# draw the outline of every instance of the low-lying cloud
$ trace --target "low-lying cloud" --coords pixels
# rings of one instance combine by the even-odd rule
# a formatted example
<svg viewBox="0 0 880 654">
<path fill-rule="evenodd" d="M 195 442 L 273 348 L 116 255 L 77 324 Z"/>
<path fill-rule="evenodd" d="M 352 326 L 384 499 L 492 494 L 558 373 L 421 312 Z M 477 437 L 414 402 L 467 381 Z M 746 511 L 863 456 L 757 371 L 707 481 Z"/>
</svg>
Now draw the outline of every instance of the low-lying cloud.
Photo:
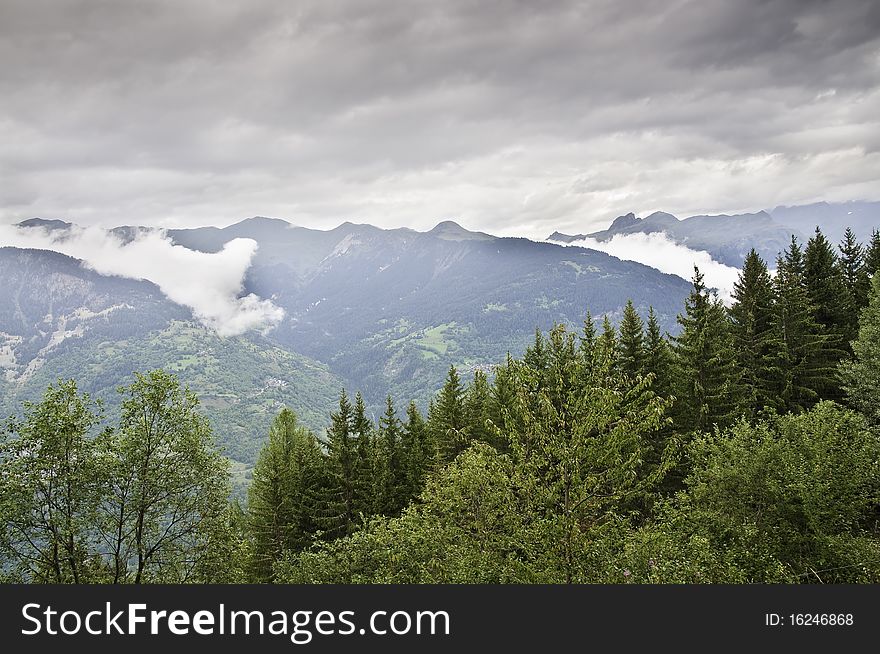
<svg viewBox="0 0 880 654">
<path fill-rule="evenodd" d="M 719 297 L 726 305 L 731 303 L 734 284 L 739 276 L 739 269 L 718 262 L 706 251 L 692 249 L 677 243 L 662 232 L 648 233 L 617 234 L 607 241 L 600 241 L 589 237 L 572 242 L 568 245 L 583 247 L 601 251 L 621 259 L 645 264 L 666 273 L 674 274 L 688 280 L 692 279 L 695 264 L 703 274 L 708 287 L 717 289 Z"/>
<path fill-rule="evenodd" d="M 174 244 L 162 230 L 141 231 L 133 240 L 127 241 L 99 227 L 73 227 L 63 230 L 48 230 L 36 227 L 22 228 L 12 225 L 0 225 L 0 245 L 53 250 L 82 260 L 86 266 L 102 274 L 149 280 L 157 285 L 170 300 L 190 308 L 198 320 L 222 336 L 237 335 L 253 329 L 270 329 L 284 317 L 283 309 L 253 294 L 242 295 L 244 276 L 259 245 L 252 239 L 238 238 L 231 240 L 217 253 L 198 252 Z"/>
</svg>

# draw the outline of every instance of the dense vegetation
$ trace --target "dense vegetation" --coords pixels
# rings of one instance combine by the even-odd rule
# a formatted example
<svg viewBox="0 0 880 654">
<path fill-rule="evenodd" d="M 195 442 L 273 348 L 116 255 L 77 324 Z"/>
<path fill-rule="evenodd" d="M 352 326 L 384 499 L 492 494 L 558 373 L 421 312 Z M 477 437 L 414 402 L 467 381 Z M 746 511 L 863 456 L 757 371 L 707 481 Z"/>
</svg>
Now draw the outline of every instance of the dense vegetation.
<svg viewBox="0 0 880 654">
<path fill-rule="evenodd" d="M 836 252 L 818 230 L 804 248 L 795 239 L 777 260 L 775 276 L 754 251 L 747 256 L 730 309 L 724 308 L 696 271 L 675 338 L 665 338 L 652 310 L 644 320 L 630 302 L 616 328 L 607 317 L 598 327 L 589 314 L 579 335 L 560 325 L 537 335 L 520 360 L 510 357 L 489 377 L 478 371 L 467 385 L 453 366 L 425 416 L 411 403 L 401 416 L 390 397 L 377 424 L 369 418 L 362 396 L 342 393 L 325 434 L 316 437 L 288 408 L 277 414 L 254 469 L 246 510 L 228 502 L 228 471 L 192 395 L 170 374 L 156 370 L 122 388 L 123 408 L 117 424 L 105 426 L 91 400 L 70 381 L 60 381 L 8 428 L 0 459 L 1 573 L 9 580 L 68 582 L 233 581 L 330 583 L 813 582 L 880 582 L 880 273 L 880 233 L 864 248 L 849 232 Z"/>
</svg>

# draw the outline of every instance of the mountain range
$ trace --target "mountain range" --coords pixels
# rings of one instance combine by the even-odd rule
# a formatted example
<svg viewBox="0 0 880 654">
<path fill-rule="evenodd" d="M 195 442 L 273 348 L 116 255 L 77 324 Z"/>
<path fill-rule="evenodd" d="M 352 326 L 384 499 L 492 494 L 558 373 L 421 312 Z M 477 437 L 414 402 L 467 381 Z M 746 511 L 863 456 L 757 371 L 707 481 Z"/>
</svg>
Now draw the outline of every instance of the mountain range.
<svg viewBox="0 0 880 654">
<path fill-rule="evenodd" d="M 739 268 L 750 249 L 754 248 L 772 267 L 778 254 L 788 245 L 793 235 L 803 244 L 818 226 L 833 243 L 841 241 L 846 227 L 851 227 L 860 239 L 867 241 L 880 223 L 880 202 L 861 202 L 829 203 L 824 202 L 807 205 L 783 206 L 754 213 L 731 215 L 698 215 L 680 219 L 669 213 L 655 212 L 641 219 L 630 213 L 616 218 L 606 230 L 574 235 L 555 232 L 546 239 L 552 242 L 573 243 L 588 238 L 606 242 L 617 235 L 663 233 L 675 242 L 693 249 L 707 251 L 716 261 Z"/>
</svg>

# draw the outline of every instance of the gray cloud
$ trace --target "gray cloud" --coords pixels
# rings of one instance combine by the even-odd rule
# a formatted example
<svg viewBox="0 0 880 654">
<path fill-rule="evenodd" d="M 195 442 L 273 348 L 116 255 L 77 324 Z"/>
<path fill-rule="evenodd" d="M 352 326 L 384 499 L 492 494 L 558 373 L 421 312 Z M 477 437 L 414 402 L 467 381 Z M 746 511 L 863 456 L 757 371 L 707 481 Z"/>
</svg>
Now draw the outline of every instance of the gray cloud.
<svg viewBox="0 0 880 654">
<path fill-rule="evenodd" d="M 327 227 L 348 219 L 388 226 L 427 227 L 450 216 L 475 229 L 542 237 L 555 229 L 587 232 L 623 212 L 662 209 L 680 214 L 740 211 L 815 200 L 880 199 L 880 5 L 872 0 L 722 0 L 550 2 L 499 0 L 299 2 L 175 0 L 143 2 L 14 0 L 0 4 L 0 210 L 0 222 L 36 216 L 59 217 L 87 224 L 223 225 L 253 214 L 281 216 L 303 225 Z"/>
</svg>

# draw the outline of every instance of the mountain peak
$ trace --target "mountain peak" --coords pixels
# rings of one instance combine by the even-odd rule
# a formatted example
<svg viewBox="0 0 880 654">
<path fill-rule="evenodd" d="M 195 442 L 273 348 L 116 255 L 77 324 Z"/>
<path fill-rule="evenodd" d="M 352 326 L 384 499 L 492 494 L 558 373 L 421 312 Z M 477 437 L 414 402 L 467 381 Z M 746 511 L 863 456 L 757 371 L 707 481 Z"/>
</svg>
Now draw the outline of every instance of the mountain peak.
<svg viewBox="0 0 880 654">
<path fill-rule="evenodd" d="M 249 226 L 254 226 L 267 227 L 271 226 L 280 227 L 288 227 L 292 224 L 285 220 L 277 218 L 273 218 L 262 216 L 254 216 L 230 225 L 230 227 Z"/>
<path fill-rule="evenodd" d="M 54 220 L 38 218 L 32 218 L 20 222 L 15 226 L 27 228 L 40 227 L 50 230 L 67 229 L 72 227 L 72 223 L 67 222 L 60 220 Z"/>
<path fill-rule="evenodd" d="M 446 240 L 460 241 L 467 240 L 485 240 L 493 238 L 487 234 L 480 232 L 469 231 L 457 223 L 451 220 L 447 220 L 439 223 L 427 233 L 439 238 Z"/>
<path fill-rule="evenodd" d="M 622 229 L 639 223 L 640 219 L 636 217 L 634 213 L 631 212 L 618 217 L 612 222 L 610 229 Z"/>
</svg>

